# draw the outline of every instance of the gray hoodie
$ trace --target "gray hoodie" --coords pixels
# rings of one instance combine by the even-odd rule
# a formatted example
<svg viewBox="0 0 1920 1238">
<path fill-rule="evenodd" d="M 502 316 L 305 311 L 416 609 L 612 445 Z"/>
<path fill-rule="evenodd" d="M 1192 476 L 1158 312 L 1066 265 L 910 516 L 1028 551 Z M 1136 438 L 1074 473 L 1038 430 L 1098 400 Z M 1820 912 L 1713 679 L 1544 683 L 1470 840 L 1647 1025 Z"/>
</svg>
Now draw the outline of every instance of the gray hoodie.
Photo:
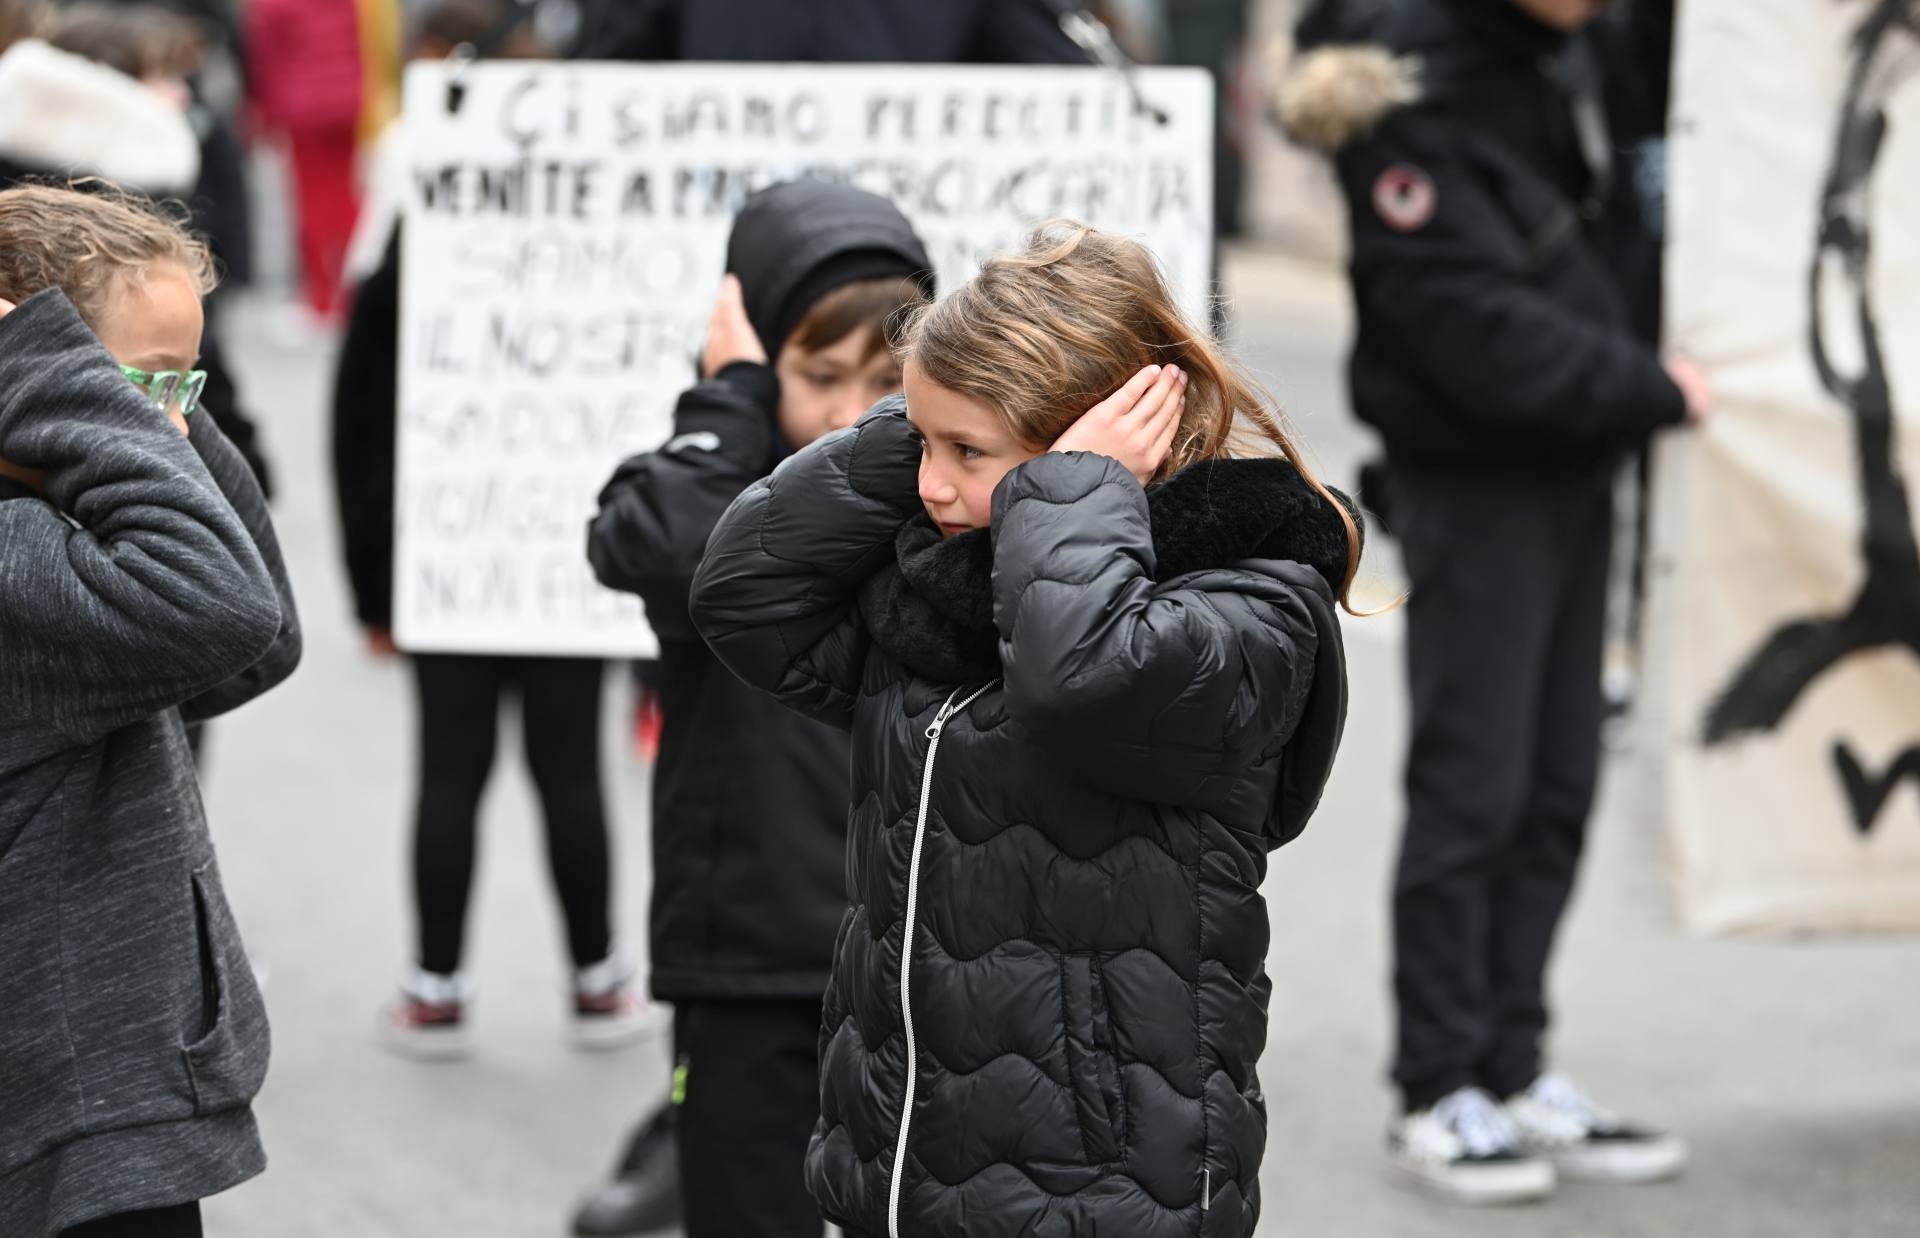
<svg viewBox="0 0 1920 1238">
<path fill-rule="evenodd" d="M 243 705 L 292 673 L 302 643 L 283 565 L 259 490 L 236 452 L 205 417 L 184 440 L 127 381 L 61 292 L 48 291 L 0 319 L 0 457 L 46 473 L 45 498 L 0 478 L 0 1235 L 29 1238 L 103 1216 L 203 1199 L 262 1171 L 265 1158 L 249 1106 L 266 1073 L 267 1017 L 222 889 L 182 724 Z"/>
</svg>

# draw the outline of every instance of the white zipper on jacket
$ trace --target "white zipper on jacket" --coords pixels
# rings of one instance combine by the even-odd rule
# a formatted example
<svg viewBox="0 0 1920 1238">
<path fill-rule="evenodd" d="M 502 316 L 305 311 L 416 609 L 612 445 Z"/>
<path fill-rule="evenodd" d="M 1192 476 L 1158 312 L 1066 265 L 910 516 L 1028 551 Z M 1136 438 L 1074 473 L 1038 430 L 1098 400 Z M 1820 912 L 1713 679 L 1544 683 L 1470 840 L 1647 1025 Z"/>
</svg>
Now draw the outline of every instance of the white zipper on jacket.
<svg viewBox="0 0 1920 1238">
<path fill-rule="evenodd" d="M 989 682 L 955 705 L 954 701 L 962 689 L 954 690 L 924 733 L 930 741 L 926 756 L 911 857 L 901 951 L 900 993 L 906 1048 L 906 1081 L 895 1158 L 891 1178 L 888 1215 L 889 1238 L 899 1238 L 899 1207 L 912 1113 L 917 1087 L 917 1046 L 912 1015 L 909 984 L 922 852 L 939 741 L 949 720 L 995 685 Z"/>
</svg>

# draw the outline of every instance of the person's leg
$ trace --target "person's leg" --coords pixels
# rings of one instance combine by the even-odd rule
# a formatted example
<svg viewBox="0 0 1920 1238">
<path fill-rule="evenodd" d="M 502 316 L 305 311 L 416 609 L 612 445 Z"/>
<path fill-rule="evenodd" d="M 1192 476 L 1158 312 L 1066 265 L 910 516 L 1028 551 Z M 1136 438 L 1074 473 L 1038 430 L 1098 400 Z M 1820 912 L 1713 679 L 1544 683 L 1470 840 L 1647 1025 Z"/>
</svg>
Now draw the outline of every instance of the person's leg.
<svg viewBox="0 0 1920 1238">
<path fill-rule="evenodd" d="M 818 1000 L 709 1002 L 687 1007 L 679 1044 L 686 1073 L 676 1081 L 682 1097 L 674 1120 L 679 1141 L 686 1238 L 820 1238 L 824 1223 L 804 1184 L 804 1158 L 819 1112 L 817 1055 L 821 1006 Z M 753 1182 L 753 1190 L 738 1189 L 741 1182 Z"/>
<path fill-rule="evenodd" d="M 419 655 L 413 659 L 418 702 L 419 789 L 414 842 L 414 884 L 419 925 L 419 967 L 436 975 L 452 975 L 459 970 L 475 863 L 477 812 L 494 761 L 501 680 L 500 663 L 495 659 L 461 655 Z"/>
<path fill-rule="evenodd" d="M 355 165 L 357 146 L 353 129 L 305 131 L 290 134 L 290 155 L 297 199 L 297 239 L 309 307 L 325 319 L 338 314 L 345 258 L 359 210 Z"/>
<path fill-rule="evenodd" d="M 1513 479 L 1427 474 L 1395 464 L 1391 485 L 1412 593 L 1407 608 L 1407 650 L 1412 718 L 1406 773 L 1407 812 L 1393 891 L 1398 1046 L 1393 1071 L 1408 1112 L 1422 1110 L 1459 1088 L 1473 1085 L 1492 1034 L 1493 1016 L 1488 966 L 1493 924 L 1493 887 L 1529 797 L 1544 663 L 1553 626 L 1553 584 L 1561 552 L 1538 516 L 1546 488 Z"/>
<path fill-rule="evenodd" d="M 569 947 L 575 967 L 585 968 L 607 960 L 612 946 L 610 918 L 610 848 L 601 775 L 600 732 L 603 662 L 591 659 L 531 658 L 515 663 L 522 694 L 526 752 L 543 807 L 551 873 L 566 923 Z"/>
<path fill-rule="evenodd" d="M 1545 974 L 1555 935 L 1573 887 L 1598 776 L 1603 705 L 1601 678 L 1612 527 L 1610 477 L 1600 476 L 1587 494 L 1570 493 L 1559 523 L 1567 565 L 1544 673 L 1531 797 L 1495 888 L 1490 962 L 1495 1034 L 1480 1068 L 1480 1082 L 1497 1096 L 1507 1096 L 1529 1087 L 1542 1071 L 1541 1042 L 1548 1023 Z"/>
<path fill-rule="evenodd" d="M 171 1207 L 121 1214 L 66 1228 L 62 1232 L 63 1238 L 203 1238 L 200 1205 L 196 1202 Z"/>
</svg>

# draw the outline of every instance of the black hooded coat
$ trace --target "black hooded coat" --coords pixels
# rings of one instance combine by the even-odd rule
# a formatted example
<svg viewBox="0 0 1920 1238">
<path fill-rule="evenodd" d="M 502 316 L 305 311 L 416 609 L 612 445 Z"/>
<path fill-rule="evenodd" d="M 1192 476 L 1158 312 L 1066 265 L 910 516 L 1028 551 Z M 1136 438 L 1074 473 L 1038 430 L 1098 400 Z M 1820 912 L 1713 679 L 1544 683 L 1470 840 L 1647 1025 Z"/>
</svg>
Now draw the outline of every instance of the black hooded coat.
<svg viewBox="0 0 1920 1238">
<path fill-rule="evenodd" d="M 821 1117 L 807 1158 L 807 1182 L 827 1217 L 854 1233 L 938 1238 L 1250 1236 L 1257 1224 L 1266 1117 L 1256 1065 L 1266 1039 L 1268 920 L 1259 889 L 1270 851 L 1298 835 L 1318 801 L 1344 724 L 1347 680 L 1333 594 L 1349 560 L 1344 524 L 1284 460 L 1203 463 L 1146 492 L 1118 462 L 1088 453 L 1045 454 L 1016 468 L 996 488 L 992 527 L 941 541 L 916 498 L 920 445 L 895 396 L 854 426 L 803 449 L 738 499 L 717 527 L 693 587 L 693 618 L 715 652 L 743 679 L 853 735 L 846 910 L 824 1005 Z"/>
<path fill-rule="evenodd" d="M 710 534 L 728 505 L 788 453 L 776 429 L 780 387 L 770 366 L 738 362 L 681 394 L 668 443 L 624 462 L 604 490 L 588 538 L 589 557 L 602 584 L 639 595 L 661 646 L 662 742 L 653 782 L 652 992 L 660 999 L 818 998 L 826 987 L 835 929 L 844 911 L 848 751 L 845 733 L 791 712 L 730 674 L 707 649 L 688 616 L 688 591 Z M 755 195 L 736 220 L 727 265 L 741 280 L 750 319 L 773 351 L 802 311 L 813 274 L 830 266 L 848 280 L 879 272 L 928 271 L 928 256 L 904 218 L 884 200 L 854 189 L 792 181 Z"/>
</svg>

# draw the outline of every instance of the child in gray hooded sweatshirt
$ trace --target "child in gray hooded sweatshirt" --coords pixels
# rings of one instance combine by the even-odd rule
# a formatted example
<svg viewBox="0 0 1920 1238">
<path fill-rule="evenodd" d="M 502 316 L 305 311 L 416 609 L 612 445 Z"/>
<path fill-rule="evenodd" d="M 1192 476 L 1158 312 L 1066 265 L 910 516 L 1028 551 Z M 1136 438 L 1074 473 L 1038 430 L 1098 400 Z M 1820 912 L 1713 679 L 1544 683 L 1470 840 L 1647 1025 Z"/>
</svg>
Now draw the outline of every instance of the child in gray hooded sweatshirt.
<svg viewBox="0 0 1920 1238">
<path fill-rule="evenodd" d="M 205 248 L 149 206 L 111 194 L 29 187 L 0 192 L 0 1064 L 0 1235 L 199 1234 L 198 1201 L 261 1172 L 265 1159 L 250 1108 L 269 1056 L 265 1010 L 225 900 L 183 726 L 229 710 L 273 687 L 294 670 L 301 644 L 288 582 L 264 503 L 248 467 L 197 406 L 200 299 L 212 282 Z"/>
</svg>

